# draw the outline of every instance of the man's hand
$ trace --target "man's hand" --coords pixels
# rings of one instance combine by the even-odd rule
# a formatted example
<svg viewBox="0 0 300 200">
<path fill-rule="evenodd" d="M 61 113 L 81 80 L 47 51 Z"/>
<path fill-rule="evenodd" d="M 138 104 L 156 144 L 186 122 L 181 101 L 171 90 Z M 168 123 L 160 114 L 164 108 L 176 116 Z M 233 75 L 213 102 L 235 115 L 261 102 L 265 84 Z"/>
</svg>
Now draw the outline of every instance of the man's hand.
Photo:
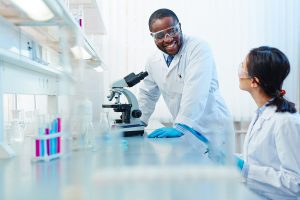
<svg viewBox="0 0 300 200">
<path fill-rule="evenodd" d="M 242 170 L 244 166 L 244 160 L 240 159 L 239 157 L 235 156 L 236 165 L 242 172 Z"/>
<path fill-rule="evenodd" d="M 183 134 L 179 131 L 174 128 L 164 127 L 162 128 L 157 129 L 150 134 L 149 133 L 148 138 L 165 138 L 169 137 L 167 138 L 176 137 L 181 137 Z"/>
</svg>

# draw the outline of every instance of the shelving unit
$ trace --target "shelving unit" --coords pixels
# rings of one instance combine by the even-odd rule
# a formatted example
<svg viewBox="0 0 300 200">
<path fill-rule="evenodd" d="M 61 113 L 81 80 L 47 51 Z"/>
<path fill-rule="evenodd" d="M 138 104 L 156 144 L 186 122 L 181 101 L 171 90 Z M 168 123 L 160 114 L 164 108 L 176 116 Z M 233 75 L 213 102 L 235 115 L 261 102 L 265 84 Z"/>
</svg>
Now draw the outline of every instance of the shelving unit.
<svg viewBox="0 0 300 200">
<path fill-rule="evenodd" d="M 0 98 L 6 93 L 17 94 L 38 94 L 49 95 L 54 107 L 58 108 L 58 96 L 67 96 L 75 91 L 80 92 L 77 87 L 81 84 L 81 80 L 77 83 L 78 67 L 91 68 L 96 68 L 102 65 L 103 62 L 98 52 L 89 39 L 88 35 L 97 35 L 106 33 L 101 15 L 99 4 L 97 0 L 70 0 L 67 7 L 62 0 L 42 0 L 54 16 L 50 20 L 44 21 L 37 21 L 30 18 L 24 11 L 14 4 L 12 0 L 0 0 L 0 86 Z M 80 27 L 78 23 L 71 14 L 72 10 L 80 8 L 83 8 L 85 15 L 85 28 Z M 1 156 L 1 146 L 5 147 L 3 152 L 8 152 L 7 145 L 3 144 L 4 131 L 3 116 L 3 105 L 0 109 L 0 158 Z M 78 52 L 82 54 L 83 49 L 87 52 L 89 56 L 84 58 L 79 56 L 74 55 L 71 49 L 75 47 L 81 50 Z M 96 77 L 98 76 L 90 72 L 85 75 L 88 76 Z M 56 102 L 53 103 L 53 96 L 56 96 Z M 63 89 L 59 86 L 63 83 Z M 4 105 L 1 99 L 0 104 Z M 29 5 L 32 2 L 28 1 Z"/>
<path fill-rule="evenodd" d="M 18 66 L 20 66 L 26 69 L 42 73 L 52 75 L 59 75 L 63 73 L 62 69 L 60 69 L 54 66 L 49 65 L 47 66 L 34 61 L 28 58 L 19 56 L 20 57 L 16 57 L 16 55 L 11 52 L 0 49 L 0 59 L 5 62 Z"/>
<path fill-rule="evenodd" d="M 8 21 L 13 24 L 19 27 L 24 32 L 37 40 L 39 44 L 46 45 L 54 50 L 58 52 L 62 52 L 62 45 L 66 45 L 67 47 L 71 48 L 78 45 L 82 46 L 91 56 L 91 59 L 85 60 L 85 64 L 86 64 L 92 67 L 98 67 L 102 62 L 101 58 L 95 50 L 93 46 L 86 35 L 82 29 L 75 20 L 71 14 L 62 3 L 58 0 L 45 0 L 44 2 L 48 5 L 49 9 L 54 13 L 55 17 L 45 22 L 40 22 L 34 21 L 30 19 L 24 14 L 20 14 L 20 10 L 11 3 L 0 3 L 0 12 L 3 17 Z M 101 34 L 105 33 L 105 29 L 101 30 L 100 26 L 95 26 L 95 31 L 88 31 L 86 32 Z M 61 44 L 61 37 L 65 37 L 67 40 L 67 44 Z M 91 1 L 92 3 L 88 4 L 84 4 L 85 6 L 98 5 L 95 1 Z M 74 0 L 75 4 L 70 4 L 72 8 L 76 5 L 79 6 L 80 2 Z M 103 22 L 98 13 L 99 20 L 98 20 L 102 27 Z M 71 59 L 73 57 L 73 62 L 77 63 L 75 58 L 71 55 L 70 54 Z M 97 7 L 90 10 L 99 10 Z M 87 26 L 90 27 L 89 23 L 87 19 Z M 66 36 L 62 36 L 63 33 Z"/>
</svg>

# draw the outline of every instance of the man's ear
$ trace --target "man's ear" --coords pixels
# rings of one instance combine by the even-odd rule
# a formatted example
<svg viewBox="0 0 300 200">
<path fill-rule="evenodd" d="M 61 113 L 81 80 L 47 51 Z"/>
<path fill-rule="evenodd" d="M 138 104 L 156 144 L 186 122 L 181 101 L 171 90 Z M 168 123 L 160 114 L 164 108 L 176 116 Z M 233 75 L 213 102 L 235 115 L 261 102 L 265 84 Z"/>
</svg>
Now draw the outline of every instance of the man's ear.
<svg viewBox="0 0 300 200">
<path fill-rule="evenodd" d="M 254 88 L 258 87 L 260 84 L 259 79 L 256 77 L 255 77 L 251 79 L 251 87 Z"/>
</svg>

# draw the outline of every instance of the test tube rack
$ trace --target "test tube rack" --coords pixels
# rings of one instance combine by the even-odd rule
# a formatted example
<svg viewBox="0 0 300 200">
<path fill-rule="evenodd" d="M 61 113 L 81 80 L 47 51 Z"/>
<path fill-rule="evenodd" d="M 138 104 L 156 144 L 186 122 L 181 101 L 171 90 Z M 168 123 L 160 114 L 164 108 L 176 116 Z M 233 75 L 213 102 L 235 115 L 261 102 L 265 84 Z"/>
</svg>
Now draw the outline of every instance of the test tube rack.
<svg viewBox="0 0 300 200">
<path fill-rule="evenodd" d="M 33 152 L 34 154 L 32 160 L 35 161 L 41 161 L 39 160 L 48 161 L 57 158 L 58 158 L 62 155 L 61 150 L 61 141 L 62 133 L 60 132 L 58 133 L 45 135 L 41 135 L 35 136 L 33 138 L 35 144 L 32 146 L 34 146 L 34 150 Z"/>
</svg>

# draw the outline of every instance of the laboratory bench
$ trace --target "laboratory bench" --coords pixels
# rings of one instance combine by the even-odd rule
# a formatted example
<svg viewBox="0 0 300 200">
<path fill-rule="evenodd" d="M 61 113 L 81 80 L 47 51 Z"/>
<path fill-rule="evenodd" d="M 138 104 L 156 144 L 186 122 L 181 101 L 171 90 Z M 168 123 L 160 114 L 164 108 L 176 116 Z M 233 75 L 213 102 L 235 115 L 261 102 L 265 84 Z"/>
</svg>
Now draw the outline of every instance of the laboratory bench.
<svg viewBox="0 0 300 200">
<path fill-rule="evenodd" d="M 259 198 L 242 184 L 242 179 L 235 167 L 216 166 L 205 154 L 201 153 L 187 143 L 184 138 L 149 139 L 146 135 L 142 136 L 122 138 L 114 137 L 110 140 L 99 141 L 94 148 L 83 149 L 76 151 L 65 152 L 61 158 L 48 161 L 33 162 L 31 158 L 30 147 L 26 142 L 18 146 L 16 157 L 6 160 L 0 160 L 0 199 L 28 199 L 32 200 L 39 199 L 117 199 L 197 199 L 232 199 L 254 200 Z M 148 128 L 148 133 L 152 128 Z"/>
</svg>

